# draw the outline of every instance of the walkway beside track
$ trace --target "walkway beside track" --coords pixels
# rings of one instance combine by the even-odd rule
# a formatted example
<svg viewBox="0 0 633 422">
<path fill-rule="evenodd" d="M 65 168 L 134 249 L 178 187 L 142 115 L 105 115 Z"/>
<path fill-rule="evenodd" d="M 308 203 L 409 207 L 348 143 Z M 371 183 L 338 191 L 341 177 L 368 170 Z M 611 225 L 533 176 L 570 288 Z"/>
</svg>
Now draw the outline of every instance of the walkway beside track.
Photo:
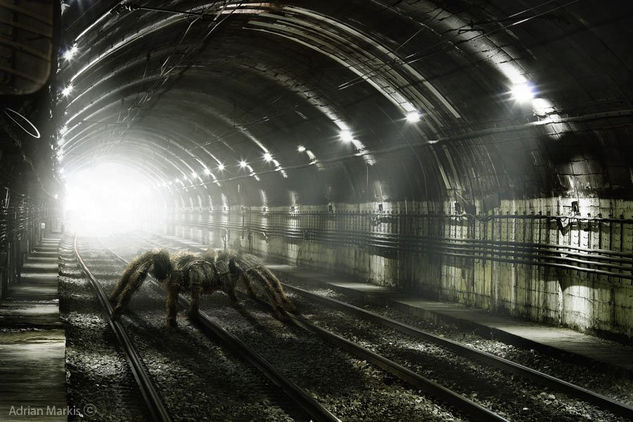
<svg viewBox="0 0 633 422">
<path fill-rule="evenodd" d="M 368 301 L 387 303 L 429 320 L 442 321 L 455 324 L 474 331 L 483 336 L 493 338 L 516 345 L 572 358 L 584 363 L 603 365 L 612 372 L 627 372 L 633 379 L 633 347 L 575 331 L 571 329 L 532 322 L 468 307 L 458 303 L 427 300 L 403 295 L 389 288 L 361 282 L 342 276 L 323 275 L 315 272 L 303 271 L 298 268 L 284 265 L 270 265 L 269 267 L 286 279 L 313 284 L 318 281 L 332 289 L 361 295 Z"/>
<path fill-rule="evenodd" d="M 21 273 L 20 281 L 9 287 L 8 297 L 0 302 L 0 421 L 40 420 L 53 421 L 64 421 L 68 420 L 65 385 L 65 332 L 59 316 L 58 281 L 58 250 L 60 239 L 56 237 L 49 237 L 44 239 L 27 258 Z"/>
</svg>

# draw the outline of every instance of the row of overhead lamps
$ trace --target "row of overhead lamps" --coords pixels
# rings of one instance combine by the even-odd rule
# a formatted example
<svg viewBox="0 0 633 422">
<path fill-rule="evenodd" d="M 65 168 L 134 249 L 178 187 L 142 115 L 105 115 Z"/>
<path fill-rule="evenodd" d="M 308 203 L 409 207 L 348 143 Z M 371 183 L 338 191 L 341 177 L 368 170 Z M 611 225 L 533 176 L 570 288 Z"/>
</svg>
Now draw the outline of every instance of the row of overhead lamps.
<svg viewBox="0 0 633 422">
<path fill-rule="evenodd" d="M 238 163 L 239 168 L 246 169 L 250 170 L 252 172 L 255 170 L 251 167 L 246 160 L 240 160 Z M 202 170 L 204 175 L 209 176 L 213 173 L 206 167 Z M 226 166 L 222 163 L 218 163 L 217 170 L 222 171 L 226 169 Z M 191 175 L 193 180 L 198 179 L 202 179 L 194 170 Z M 273 161 L 272 157 L 269 153 L 265 153 L 265 161 Z M 188 176 L 183 176 L 182 181 L 176 178 L 176 182 L 189 181 L 191 180 Z"/>
<path fill-rule="evenodd" d="M 65 61 L 70 62 L 79 52 L 77 45 L 73 45 L 62 54 Z M 286 173 L 269 152 L 265 152 L 263 155 L 263 160 L 269 163 L 273 161 L 276 167 L 275 171 L 280 171 L 284 177 L 287 177 Z M 342 129 L 339 134 L 341 140 L 345 143 L 353 143 L 355 139 L 352 132 L 348 129 Z M 421 119 L 421 113 L 416 110 L 406 113 L 406 121 L 409 123 L 418 123 Z M 74 89 L 73 84 L 69 84 L 62 89 L 61 94 L 64 97 L 69 97 L 72 93 Z M 243 169 L 248 169 L 256 177 L 252 168 L 245 160 L 239 160 L 239 167 Z M 304 146 L 300 145 L 297 149 L 301 153 L 308 151 Z M 67 132 L 68 128 L 65 126 L 59 131 L 62 136 Z M 225 168 L 224 164 L 219 163 L 217 169 L 222 172 Z M 518 91 L 516 95 L 523 96 L 527 94 L 523 91 Z M 204 171 L 205 175 L 211 175 L 211 171 L 205 168 Z M 195 180 L 197 175 L 193 175 Z"/>
<path fill-rule="evenodd" d="M 280 165 L 278 161 L 274 159 L 271 153 L 265 151 L 263 158 L 265 162 L 273 162 L 276 167 L 275 171 L 280 171 L 284 177 L 288 177 L 286 173 Z M 74 44 L 63 53 L 62 56 L 65 61 L 69 62 L 78 54 L 79 50 L 76 44 Z M 249 170 L 252 176 L 259 180 L 252 167 L 244 160 L 240 160 L 239 165 L 240 168 Z M 69 97 L 72 93 L 74 89 L 72 83 L 66 86 L 62 89 L 61 94 L 64 97 Z M 62 136 L 68 131 L 68 127 L 65 124 L 60 131 L 60 135 Z M 221 171 L 225 170 L 225 165 L 219 162 L 217 169 Z M 205 168 L 203 173 L 208 176 L 212 174 L 209 169 Z M 194 171 L 193 176 L 194 180 L 199 177 Z"/>
<path fill-rule="evenodd" d="M 56 157 L 59 162 L 63 161 L 64 155 L 63 148 L 65 141 L 64 136 L 68 131 L 68 126 L 64 125 L 59 131 L 60 138 L 58 139 L 57 143 L 60 148 L 57 152 Z M 79 50 L 77 46 L 74 45 L 64 51 L 62 56 L 65 61 L 70 62 L 77 54 Z M 64 97 L 69 97 L 72 93 L 74 89 L 73 84 L 69 84 L 62 89 L 61 94 Z M 63 168 L 61 168 L 59 172 L 61 177 L 63 177 Z"/>
<path fill-rule="evenodd" d="M 418 110 L 414 110 L 406 113 L 405 119 L 409 124 L 418 123 L 421 119 L 422 114 Z M 339 136 L 341 140 L 345 143 L 352 143 L 355 139 L 353 134 L 351 130 L 347 129 L 343 129 L 339 131 Z M 298 147 L 299 152 L 303 152 L 306 150 L 302 145 Z"/>
<path fill-rule="evenodd" d="M 72 45 L 70 48 L 66 49 L 66 50 L 62 55 L 65 61 L 69 62 L 76 56 L 79 51 L 78 47 L 76 45 Z M 72 84 L 69 84 L 62 89 L 61 93 L 63 97 L 68 97 L 72 93 L 74 88 Z"/>
</svg>

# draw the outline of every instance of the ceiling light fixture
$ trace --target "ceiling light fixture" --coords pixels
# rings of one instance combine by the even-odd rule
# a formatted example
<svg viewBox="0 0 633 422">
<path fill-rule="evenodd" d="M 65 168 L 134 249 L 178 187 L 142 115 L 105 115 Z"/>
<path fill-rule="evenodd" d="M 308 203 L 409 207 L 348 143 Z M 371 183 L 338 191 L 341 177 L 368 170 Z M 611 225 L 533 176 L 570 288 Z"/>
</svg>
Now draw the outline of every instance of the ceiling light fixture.
<svg viewBox="0 0 633 422">
<path fill-rule="evenodd" d="M 346 130 L 341 130 L 339 134 L 340 137 L 343 142 L 348 143 L 352 142 L 354 139 L 352 132 L 350 130 L 344 129 Z"/>
<path fill-rule="evenodd" d="M 66 86 L 61 92 L 64 97 L 68 97 L 72 92 L 73 91 L 73 87 L 71 83 L 70 85 Z"/>
<path fill-rule="evenodd" d="M 407 113 L 406 117 L 406 121 L 410 123 L 416 123 L 420 121 L 421 117 L 421 115 L 419 111 L 415 110 Z"/>
<path fill-rule="evenodd" d="M 517 102 L 524 103 L 528 102 L 534 99 L 535 96 L 533 88 L 527 81 L 523 83 L 519 83 L 512 86 L 511 91 L 512 96 Z"/>
<path fill-rule="evenodd" d="M 69 61 L 77 54 L 78 50 L 77 46 L 73 45 L 72 47 L 66 50 L 63 54 L 63 58 L 67 61 Z"/>
</svg>

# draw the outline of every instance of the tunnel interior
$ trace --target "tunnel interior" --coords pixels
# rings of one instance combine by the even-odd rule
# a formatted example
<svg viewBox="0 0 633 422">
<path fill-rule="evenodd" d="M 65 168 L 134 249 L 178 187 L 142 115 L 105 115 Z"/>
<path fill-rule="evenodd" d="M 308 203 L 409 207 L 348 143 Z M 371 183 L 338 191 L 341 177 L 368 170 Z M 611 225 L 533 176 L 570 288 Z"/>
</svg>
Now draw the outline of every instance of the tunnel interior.
<svg viewBox="0 0 633 422">
<path fill-rule="evenodd" d="M 220 248 L 231 248 L 327 272 L 336 272 L 431 299 L 447 301 L 630 341 L 633 336 L 633 156 L 632 7 L 625 2 L 557 1 L 309 1 L 111 2 L 71 0 L 55 6 L 51 25 L 49 76 L 38 88 L 33 76 L 1 71 L 4 86 L 0 159 L 2 291 L 14 280 L 20 259 L 40 231 L 51 230 L 103 236 L 141 230 L 183 237 Z M 38 71 L 42 57 L 6 54 L 5 59 Z"/>
</svg>

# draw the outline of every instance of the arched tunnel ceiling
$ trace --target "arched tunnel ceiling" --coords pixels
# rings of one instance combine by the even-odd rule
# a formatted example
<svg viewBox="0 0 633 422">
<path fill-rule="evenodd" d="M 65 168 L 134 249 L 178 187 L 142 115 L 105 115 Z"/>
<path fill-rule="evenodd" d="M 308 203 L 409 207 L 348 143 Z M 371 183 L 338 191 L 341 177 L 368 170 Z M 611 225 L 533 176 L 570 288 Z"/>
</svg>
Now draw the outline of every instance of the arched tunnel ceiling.
<svg viewBox="0 0 633 422">
<path fill-rule="evenodd" d="M 624 139 L 630 135 L 633 57 L 630 53 L 632 7 L 621 2 L 561 1 L 423 1 L 343 0 L 339 1 L 223 2 L 152 1 L 94 2 L 85 9 L 81 2 L 71 2 L 62 15 L 68 37 L 65 48 L 78 47 L 74 58 L 60 62 L 58 115 L 60 124 L 59 155 L 66 172 L 105 158 L 122 159 L 148 173 L 156 187 L 184 197 L 195 195 L 207 202 L 224 193 L 232 203 L 260 205 L 263 191 L 270 204 L 346 202 L 398 199 L 480 198 L 493 193 L 503 196 L 573 195 L 580 189 L 630 196 L 631 177 L 608 173 L 608 166 L 627 167 L 632 154 Z M 578 176 L 563 169 L 575 153 L 594 163 L 596 176 L 580 188 Z M 420 121 L 410 122 L 405 119 L 419 113 Z M 510 92 L 528 96 L 519 102 Z"/>
</svg>

